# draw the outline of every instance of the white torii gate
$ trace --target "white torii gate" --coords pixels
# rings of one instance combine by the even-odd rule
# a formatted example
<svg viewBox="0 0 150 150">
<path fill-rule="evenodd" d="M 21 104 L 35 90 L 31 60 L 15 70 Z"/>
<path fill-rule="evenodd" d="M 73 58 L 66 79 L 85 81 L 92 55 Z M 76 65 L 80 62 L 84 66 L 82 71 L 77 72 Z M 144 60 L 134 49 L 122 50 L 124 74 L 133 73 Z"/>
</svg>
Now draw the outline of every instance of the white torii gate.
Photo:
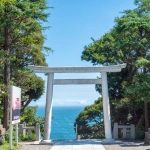
<svg viewBox="0 0 150 150">
<path fill-rule="evenodd" d="M 27 66 L 36 73 L 44 73 L 48 74 L 47 85 L 46 104 L 45 118 L 44 131 L 44 138 L 43 142 L 51 142 L 50 138 L 51 126 L 52 106 L 53 89 L 53 85 L 72 84 L 102 84 L 102 90 L 103 106 L 104 118 L 105 136 L 105 140 L 102 141 L 110 143 L 109 142 L 113 141 L 112 136 L 111 126 L 110 109 L 109 98 L 108 91 L 107 72 L 120 72 L 122 68 L 126 68 L 126 64 L 121 64 L 119 65 L 106 66 L 102 66 L 82 67 L 55 67 L 35 66 Z M 97 72 L 101 73 L 101 79 L 54 79 L 54 73 L 95 73 Z"/>
</svg>

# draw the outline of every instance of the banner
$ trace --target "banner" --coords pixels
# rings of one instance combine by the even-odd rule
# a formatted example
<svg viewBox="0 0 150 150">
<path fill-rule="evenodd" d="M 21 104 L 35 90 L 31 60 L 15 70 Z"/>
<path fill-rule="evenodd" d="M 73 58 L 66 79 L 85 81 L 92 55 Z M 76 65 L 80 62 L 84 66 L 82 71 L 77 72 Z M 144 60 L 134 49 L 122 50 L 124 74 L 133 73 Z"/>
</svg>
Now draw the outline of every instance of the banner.
<svg viewBox="0 0 150 150">
<path fill-rule="evenodd" d="M 11 93 L 10 97 L 11 95 L 10 100 L 10 109 L 11 113 L 10 111 L 11 119 L 11 124 L 15 124 L 20 122 L 20 116 L 21 102 L 21 88 L 19 88 L 15 86 L 11 86 Z"/>
</svg>

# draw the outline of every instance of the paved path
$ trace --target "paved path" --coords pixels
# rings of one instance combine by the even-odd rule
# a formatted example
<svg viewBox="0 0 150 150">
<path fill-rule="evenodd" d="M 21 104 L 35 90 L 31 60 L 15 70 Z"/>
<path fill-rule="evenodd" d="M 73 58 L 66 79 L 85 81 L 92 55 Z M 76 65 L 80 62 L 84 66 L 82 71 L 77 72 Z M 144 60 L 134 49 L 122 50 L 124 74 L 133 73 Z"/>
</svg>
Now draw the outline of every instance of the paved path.
<svg viewBox="0 0 150 150">
<path fill-rule="evenodd" d="M 145 145 L 143 141 L 138 141 L 134 140 L 136 141 L 121 141 L 121 143 L 107 144 L 103 145 L 106 150 L 150 150 L 150 145 Z"/>
<path fill-rule="evenodd" d="M 54 145 L 43 145 L 36 142 L 28 143 L 19 143 L 23 145 L 21 149 L 19 150 L 150 150 L 150 145 L 144 145 L 143 142 L 139 141 L 125 141 L 119 142 L 112 144 L 101 144 L 101 140 L 82 140 L 78 141 L 74 140 L 55 140 L 53 141 Z"/>
<path fill-rule="evenodd" d="M 100 140 L 82 140 L 78 141 L 74 140 L 67 140 L 65 141 L 52 141 L 54 142 L 54 146 L 50 149 L 53 150 L 105 150 L 105 149 L 102 145 Z"/>
<path fill-rule="evenodd" d="M 52 147 L 52 145 L 40 145 L 39 142 L 20 142 L 18 143 L 22 145 L 23 146 L 19 149 L 22 150 L 50 150 Z"/>
</svg>

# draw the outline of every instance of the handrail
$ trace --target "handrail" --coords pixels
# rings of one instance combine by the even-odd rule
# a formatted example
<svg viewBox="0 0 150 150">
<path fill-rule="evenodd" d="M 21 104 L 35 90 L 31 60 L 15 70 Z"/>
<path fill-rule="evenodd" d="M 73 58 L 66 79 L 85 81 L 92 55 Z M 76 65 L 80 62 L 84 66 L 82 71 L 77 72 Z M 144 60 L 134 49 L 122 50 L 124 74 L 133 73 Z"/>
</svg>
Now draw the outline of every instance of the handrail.
<svg viewBox="0 0 150 150">
<path fill-rule="evenodd" d="M 0 135 L 0 140 L 5 136 L 10 129 L 9 129 L 2 135 Z"/>
</svg>

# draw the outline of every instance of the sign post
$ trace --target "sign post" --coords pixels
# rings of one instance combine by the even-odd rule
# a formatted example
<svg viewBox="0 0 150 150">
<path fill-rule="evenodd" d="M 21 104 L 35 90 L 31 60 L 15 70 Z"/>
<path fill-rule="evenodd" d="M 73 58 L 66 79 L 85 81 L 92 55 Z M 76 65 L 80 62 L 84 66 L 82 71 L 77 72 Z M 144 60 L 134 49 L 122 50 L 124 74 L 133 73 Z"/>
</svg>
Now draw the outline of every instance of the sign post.
<svg viewBox="0 0 150 150">
<path fill-rule="evenodd" d="M 9 141 L 11 150 L 12 148 L 12 141 L 13 125 L 16 124 L 16 145 L 18 145 L 18 124 L 20 121 L 20 116 L 21 100 L 21 88 L 15 86 L 11 86 L 10 89 L 10 134 Z"/>
</svg>

